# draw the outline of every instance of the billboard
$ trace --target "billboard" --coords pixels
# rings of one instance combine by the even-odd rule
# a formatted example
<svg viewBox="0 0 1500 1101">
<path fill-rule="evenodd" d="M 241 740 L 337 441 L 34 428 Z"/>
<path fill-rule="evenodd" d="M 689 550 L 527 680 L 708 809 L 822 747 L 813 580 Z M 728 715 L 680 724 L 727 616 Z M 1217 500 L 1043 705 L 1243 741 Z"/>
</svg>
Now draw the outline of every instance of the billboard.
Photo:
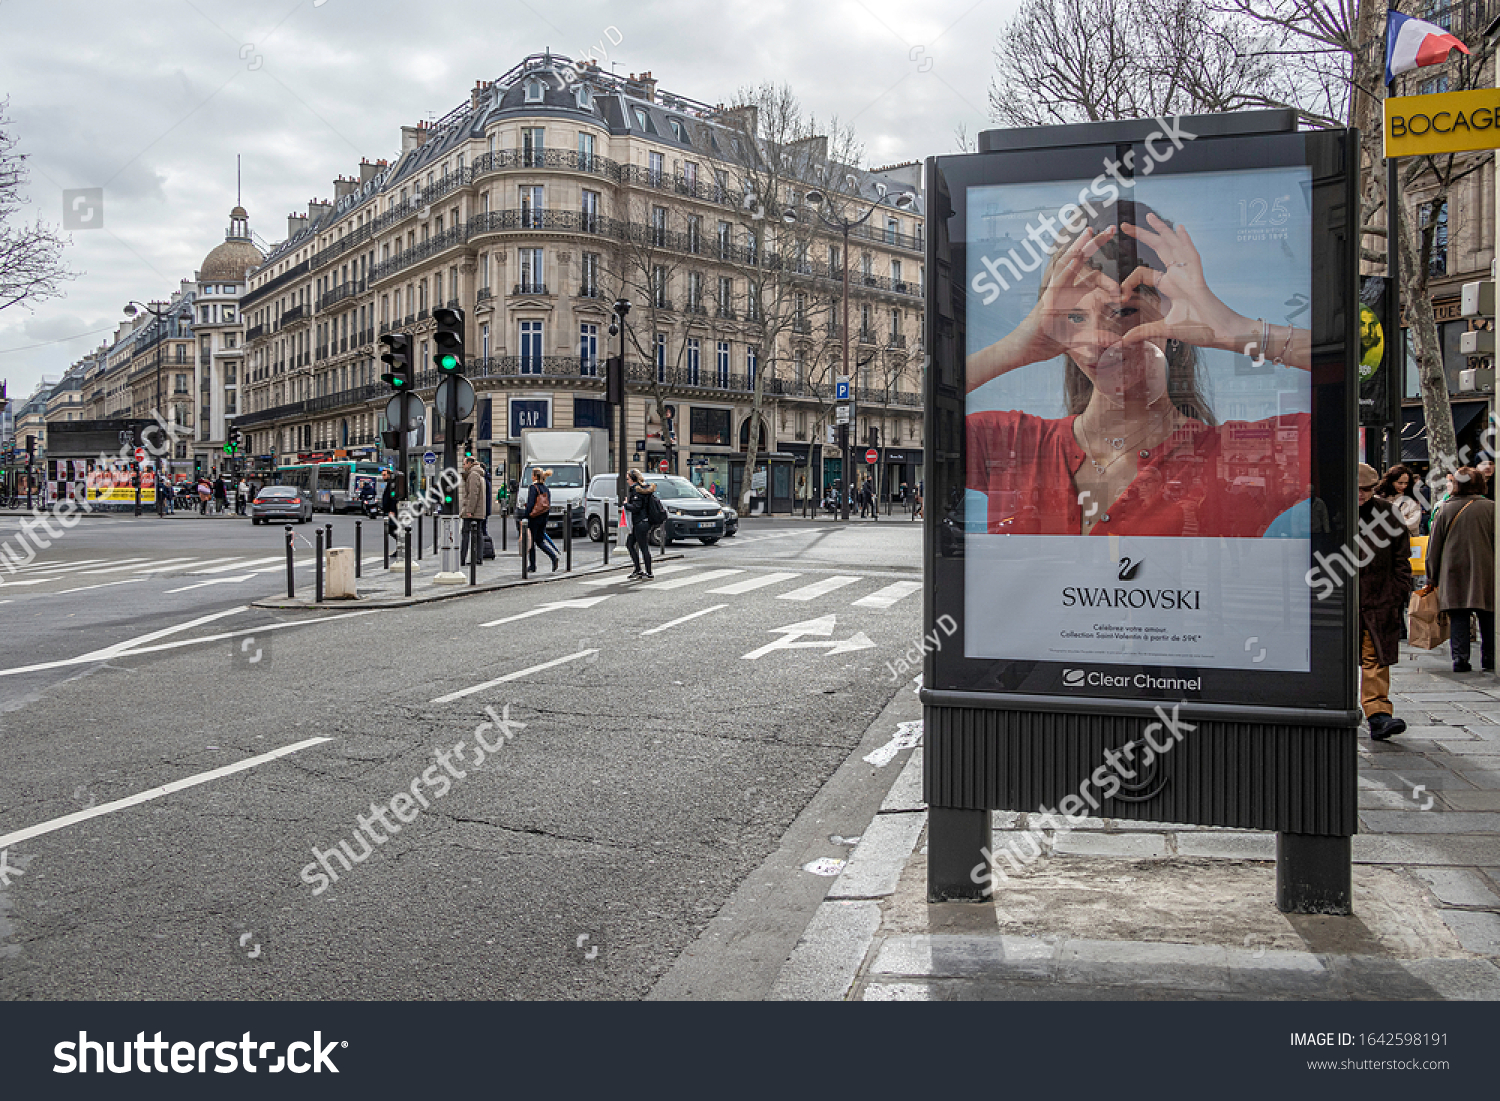
<svg viewBox="0 0 1500 1101">
<path fill-rule="evenodd" d="M 945 311 L 955 318 L 951 338 L 935 331 L 932 345 L 953 358 L 954 418 L 938 408 L 934 436 L 962 433 L 951 463 L 933 475 L 945 501 L 936 555 L 956 559 L 940 576 L 936 607 L 962 622 L 961 652 L 951 647 L 934 657 L 943 688 L 1007 690 L 1048 695 L 1347 707 L 1341 648 L 1350 605 L 1343 585 L 1314 585 L 1317 555 L 1342 545 L 1329 517 L 1346 515 L 1351 364 L 1345 360 L 1350 295 L 1330 273 L 1347 270 L 1340 226 L 1349 193 L 1340 136 L 1309 134 L 1167 142 L 1159 133 L 1141 142 L 939 159 L 935 164 L 953 210 L 945 241 L 935 241 L 934 268 L 947 270 Z"/>
</svg>

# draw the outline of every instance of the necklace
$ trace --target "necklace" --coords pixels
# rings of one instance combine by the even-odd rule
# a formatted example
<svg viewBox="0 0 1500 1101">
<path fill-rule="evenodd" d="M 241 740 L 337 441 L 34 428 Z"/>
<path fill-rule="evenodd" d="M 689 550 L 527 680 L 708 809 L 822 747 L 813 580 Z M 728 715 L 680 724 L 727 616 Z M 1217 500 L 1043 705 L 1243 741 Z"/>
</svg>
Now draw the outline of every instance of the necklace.
<svg viewBox="0 0 1500 1101">
<path fill-rule="evenodd" d="M 1091 464 L 1099 475 L 1105 474 L 1108 470 L 1125 457 L 1127 441 L 1131 448 L 1148 437 L 1160 428 L 1164 421 L 1176 417 L 1176 408 L 1170 408 L 1165 414 L 1160 414 L 1140 432 L 1130 437 L 1104 437 L 1102 441 L 1118 453 L 1107 462 L 1102 463 L 1094 457 L 1092 450 L 1085 442 L 1085 448 Z"/>
</svg>

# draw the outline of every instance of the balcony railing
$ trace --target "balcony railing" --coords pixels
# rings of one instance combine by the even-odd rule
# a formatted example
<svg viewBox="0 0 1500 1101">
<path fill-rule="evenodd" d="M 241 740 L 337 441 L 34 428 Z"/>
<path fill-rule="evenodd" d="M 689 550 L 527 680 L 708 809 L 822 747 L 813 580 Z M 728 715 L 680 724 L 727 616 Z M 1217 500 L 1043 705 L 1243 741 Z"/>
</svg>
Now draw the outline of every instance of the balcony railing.
<svg viewBox="0 0 1500 1101">
<path fill-rule="evenodd" d="M 302 319 L 308 316 L 308 311 L 306 307 L 300 304 L 283 311 L 278 322 L 278 328 L 283 328 L 294 322 Z"/>
<path fill-rule="evenodd" d="M 549 292 L 545 283 L 524 281 L 513 286 L 512 295 L 534 295 L 547 296 Z"/>
<path fill-rule="evenodd" d="M 492 291 L 490 287 L 486 286 L 478 289 L 476 301 L 481 303 L 492 298 Z"/>
<path fill-rule="evenodd" d="M 265 324 L 258 324 L 247 330 L 245 335 L 246 343 L 252 342 L 261 336 L 265 334 L 266 328 Z"/>
</svg>

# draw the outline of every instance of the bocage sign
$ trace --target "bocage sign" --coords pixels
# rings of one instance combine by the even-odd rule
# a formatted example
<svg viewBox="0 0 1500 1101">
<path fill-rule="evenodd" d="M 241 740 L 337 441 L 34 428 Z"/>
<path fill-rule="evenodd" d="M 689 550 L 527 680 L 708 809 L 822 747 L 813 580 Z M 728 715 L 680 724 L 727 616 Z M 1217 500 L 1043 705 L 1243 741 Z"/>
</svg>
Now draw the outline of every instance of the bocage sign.
<svg viewBox="0 0 1500 1101">
<path fill-rule="evenodd" d="M 1500 147 L 1500 89 L 1488 89 L 1437 93 L 1428 95 L 1386 98 L 1384 105 L 1385 157 L 1416 156 L 1482 150 Z"/>
<path fill-rule="evenodd" d="M 1187 692 L 1200 692 L 1202 687 L 1202 677 L 1182 678 L 1160 677 L 1145 673 L 1125 674 L 1075 668 L 1062 670 L 1062 685 L 1071 689 L 1093 688 L 1123 690 L 1141 690 Z"/>
</svg>

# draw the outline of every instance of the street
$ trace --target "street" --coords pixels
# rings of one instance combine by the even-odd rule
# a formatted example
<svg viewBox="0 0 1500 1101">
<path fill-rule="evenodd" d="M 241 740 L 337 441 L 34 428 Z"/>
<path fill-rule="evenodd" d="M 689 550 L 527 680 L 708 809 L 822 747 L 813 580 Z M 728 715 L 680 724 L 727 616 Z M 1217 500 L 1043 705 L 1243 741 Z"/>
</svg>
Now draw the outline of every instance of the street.
<svg viewBox="0 0 1500 1101">
<path fill-rule="evenodd" d="M 675 546 L 651 583 L 627 583 L 621 568 L 405 608 L 294 613 L 250 608 L 249 601 L 285 592 L 283 530 L 236 518 L 88 518 L 0 585 L 8 628 L 0 670 L 0 728 L 11 764 L 0 781 L 0 843 L 11 869 L 0 889 L 0 996 L 9 999 L 612 999 L 645 997 L 846 760 L 909 676 L 897 683 L 885 665 L 920 635 L 920 526 L 900 521 L 846 525 L 746 518 L 739 535 L 714 546 Z M 860 798 L 877 802 L 895 774 L 870 768 Z M 482 566 L 480 580 L 520 572 L 512 552 Z M 600 547 L 575 542 L 575 565 L 596 565 Z M 352 545 L 353 518 L 337 518 L 335 543 Z M 367 570 L 380 568 L 378 538 L 363 547 Z M 299 585 L 312 557 L 298 538 Z M 431 559 L 415 586 L 430 587 Z M 825 857 L 848 855 L 829 839 Z"/>
</svg>

